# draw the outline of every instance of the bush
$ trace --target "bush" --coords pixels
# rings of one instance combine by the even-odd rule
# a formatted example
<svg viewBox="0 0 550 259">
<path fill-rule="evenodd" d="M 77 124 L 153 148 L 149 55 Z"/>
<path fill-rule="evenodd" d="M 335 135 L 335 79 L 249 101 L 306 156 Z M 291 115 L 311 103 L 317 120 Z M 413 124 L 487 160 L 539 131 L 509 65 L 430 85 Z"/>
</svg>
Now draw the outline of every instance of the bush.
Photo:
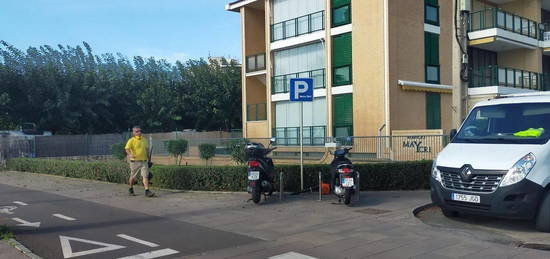
<svg viewBox="0 0 550 259">
<path fill-rule="evenodd" d="M 226 148 L 228 150 L 232 160 L 233 161 L 239 165 L 242 165 L 246 163 L 248 158 L 246 153 L 245 148 L 247 142 L 246 138 L 242 140 L 235 140 L 228 143 Z"/>
<path fill-rule="evenodd" d="M 125 149 L 125 144 L 123 143 L 116 143 L 111 146 L 111 150 L 113 157 L 119 160 L 125 160 L 127 155 Z"/>
<path fill-rule="evenodd" d="M 203 143 L 198 146 L 200 154 L 200 158 L 203 159 L 205 159 L 207 161 L 215 156 L 216 146 L 215 144 L 211 144 Z"/>
<path fill-rule="evenodd" d="M 168 153 L 174 157 L 177 165 L 180 165 L 184 153 L 187 152 L 188 146 L 188 141 L 184 139 L 180 139 L 176 140 L 173 140 L 165 141 L 164 144 L 167 149 Z"/>
<path fill-rule="evenodd" d="M 163 188 L 186 190 L 219 191 L 245 191 L 248 184 L 246 166 L 214 166 L 210 167 L 188 166 L 164 166 L 156 165 L 151 169 L 155 176 L 155 186 Z M 429 189 L 429 180 L 432 161 L 417 161 L 415 162 L 404 162 L 355 164 L 356 170 L 360 172 L 361 177 L 360 184 L 362 190 L 406 190 Z M 58 175 L 67 177 L 91 179 L 116 183 L 126 183 L 129 173 L 128 163 L 119 162 L 90 162 L 59 160 L 49 160 L 26 158 L 9 159 L 7 165 L 9 170 Z M 276 172 L 283 171 L 285 191 L 298 191 L 300 187 L 300 165 L 276 165 Z M 304 187 L 318 187 L 318 172 L 322 172 L 324 181 L 329 180 L 329 165 L 304 165 Z"/>
</svg>

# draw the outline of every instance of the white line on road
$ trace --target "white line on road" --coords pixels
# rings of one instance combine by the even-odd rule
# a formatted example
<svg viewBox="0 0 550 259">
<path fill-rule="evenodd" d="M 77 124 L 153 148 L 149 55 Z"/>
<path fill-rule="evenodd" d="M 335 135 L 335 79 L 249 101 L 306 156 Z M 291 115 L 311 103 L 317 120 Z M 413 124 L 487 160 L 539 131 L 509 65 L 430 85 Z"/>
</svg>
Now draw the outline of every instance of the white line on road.
<svg viewBox="0 0 550 259">
<path fill-rule="evenodd" d="M 146 246 L 153 247 L 157 247 L 160 245 L 146 241 L 133 237 L 123 234 L 118 234 L 117 236 L 124 239 L 138 243 Z"/>
<path fill-rule="evenodd" d="M 12 218 L 12 220 L 19 222 L 18 226 L 35 227 L 37 228 L 40 227 L 41 222 L 29 222 L 19 218 Z"/>
<path fill-rule="evenodd" d="M 287 253 L 275 256 L 270 257 L 267 259 L 317 259 L 317 258 L 294 252 L 289 252 Z"/>
<path fill-rule="evenodd" d="M 180 252 L 172 249 L 163 249 L 161 250 L 160 250 L 149 252 L 131 256 L 120 258 L 118 259 L 148 259 L 157 258 L 159 257 L 171 255 L 179 253 Z"/>
<path fill-rule="evenodd" d="M 12 203 L 17 204 L 23 206 L 27 206 L 28 204 L 24 202 L 19 201 L 15 201 Z"/>
<path fill-rule="evenodd" d="M 70 217 L 60 214 L 53 214 L 53 216 L 59 218 L 69 221 L 74 221 L 77 219 Z"/>
</svg>

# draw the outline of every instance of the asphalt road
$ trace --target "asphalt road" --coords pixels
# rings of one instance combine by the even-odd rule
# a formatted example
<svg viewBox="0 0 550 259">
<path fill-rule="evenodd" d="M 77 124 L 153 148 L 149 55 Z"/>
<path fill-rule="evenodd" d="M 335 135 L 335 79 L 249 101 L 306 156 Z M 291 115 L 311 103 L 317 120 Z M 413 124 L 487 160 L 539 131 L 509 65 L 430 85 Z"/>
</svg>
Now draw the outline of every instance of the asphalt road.
<svg viewBox="0 0 550 259">
<path fill-rule="evenodd" d="M 121 258 L 135 256 L 132 258 L 173 258 L 196 254 L 203 252 L 227 248 L 262 241 L 246 236 L 212 229 L 192 224 L 130 211 L 48 193 L 9 186 L 0 184 L 0 224 L 9 226 L 14 233 L 18 241 L 43 258 Z"/>
</svg>

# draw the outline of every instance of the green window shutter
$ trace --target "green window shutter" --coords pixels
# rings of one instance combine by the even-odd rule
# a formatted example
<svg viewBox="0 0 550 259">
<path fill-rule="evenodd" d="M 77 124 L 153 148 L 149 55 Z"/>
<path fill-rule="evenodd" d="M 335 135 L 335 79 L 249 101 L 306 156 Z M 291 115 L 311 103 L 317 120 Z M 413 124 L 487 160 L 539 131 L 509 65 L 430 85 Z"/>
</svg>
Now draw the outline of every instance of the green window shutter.
<svg viewBox="0 0 550 259">
<path fill-rule="evenodd" d="M 438 0 L 425 0 L 425 4 L 429 4 L 433 5 L 438 6 Z"/>
<path fill-rule="evenodd" d="M 332 0 L 332 8 L 335 8 L 340 7 L 344 5 L 347 5 L 351 3 L 351 0 Z"/>
<path fill-rule="evenodd" d="M 353 98 L 352 94 L 344 94 L 342 95 L 337 95 L 333 96 L 334 100 L 334 106 L 333 113 L 334 125 L 335 127 L 342 126 L 349 126 L 353 125 Z"/>
<path fill-rule="evenodd" d="M 349 65 L 351 65 L 352 61 L 352 35 L 353 34 L 349 33 L 344 34 L 333 37 L 333 48 L 332 53 L 333 63 L 333 67 L 339 67 Z"/>
<path fill-rule="evenodd" d="M 426 115 L 427 129 L 441 129 L 441 101 L 440 94 L 438 93 L 426 93 Z"/>
<path fill-rule="evenodd" d="M 425 32 L 425 57 L 426 65 L 439 65 L 439 35 L 431 33 Z"/>
</svg>

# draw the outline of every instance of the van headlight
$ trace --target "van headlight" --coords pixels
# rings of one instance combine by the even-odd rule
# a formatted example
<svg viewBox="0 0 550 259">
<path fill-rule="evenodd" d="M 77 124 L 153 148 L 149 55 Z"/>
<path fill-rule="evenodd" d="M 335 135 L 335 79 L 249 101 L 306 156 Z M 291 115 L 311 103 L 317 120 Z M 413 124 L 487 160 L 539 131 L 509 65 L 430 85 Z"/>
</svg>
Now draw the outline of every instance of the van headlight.
<svg viewBox="0 0 550 259">
<path fill-rule="evenodd" d="M 508 172 L 505 176 L 500 185 L 502 187 L 508 186 L 519 182 L 525 178 L 529 173 L 532 169 L 536 163 L 536 158 L 533 153 L 529 153 L 519 160 Z"/>
<path fill-rule="evenodd" d="M 439 169 L 438 171 L 436 164 L 437 164 L 435 159 L 432 166 L 432 172 L 431 174 L 433 178 L 437 181 L 441 183 L 442 181 L 441 177 L 441 173 Z"/>
</svg>

